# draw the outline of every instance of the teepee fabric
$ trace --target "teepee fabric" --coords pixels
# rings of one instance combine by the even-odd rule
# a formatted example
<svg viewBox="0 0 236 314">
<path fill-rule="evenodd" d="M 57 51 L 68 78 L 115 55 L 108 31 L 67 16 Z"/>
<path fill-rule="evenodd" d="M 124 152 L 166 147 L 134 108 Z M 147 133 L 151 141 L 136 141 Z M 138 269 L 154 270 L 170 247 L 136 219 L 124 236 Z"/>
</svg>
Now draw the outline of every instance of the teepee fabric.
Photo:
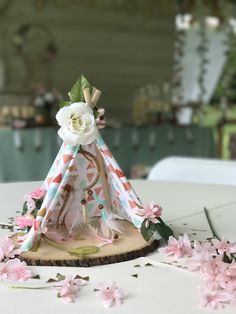
<svg viewBox="0 0 236 314">
<path fill-rule="evenodd" d="M 80 201 L 85 195 L 84 187 L 89 185 L 96 175 L 97 170 L 92 161 L 79 153 L 80 145 L 74 146 L 66 144 L 62 144 L 61 148 L 44 182 L 43 186 L 46 190 L 46 194 L 42 205 L 39 211 L 33 226 L 23 242 L 21 249 L 26 252 L 31 249 L 36 238 L 39 237 L 42 231 L 47 225 L 48 221 L 55 223 L 61 208 L 66 201 L 67 205 L 65 220 L 67 224 L 72 224 L 75 219 L 76 214 L 82 205 Z M 109 189 L 112 206 L 111 210 L 117 215 L 126 219 L 133 223 L 135 227 L 140 227 L 143 220 L 140 216 L 136 215 L 136 211 L 142 204 L 108 148 L 100 135 L 95 143 L 83 146 L 83 150 L 95 156 L 97 147 L 103 158 Z M 106 210 L 106 204 L 103 191 L 103 186 L 100 177 L 92 189 L 92 194 L 88 196 L 87 200 L 86 209 L 88 217 L 101 216 L 101 212 L 98 205 L 103 205 Z M 68 201 L 67 197 L 68 191 L 68 187 L 73 187 L 72 192 Z"/>
</svg>

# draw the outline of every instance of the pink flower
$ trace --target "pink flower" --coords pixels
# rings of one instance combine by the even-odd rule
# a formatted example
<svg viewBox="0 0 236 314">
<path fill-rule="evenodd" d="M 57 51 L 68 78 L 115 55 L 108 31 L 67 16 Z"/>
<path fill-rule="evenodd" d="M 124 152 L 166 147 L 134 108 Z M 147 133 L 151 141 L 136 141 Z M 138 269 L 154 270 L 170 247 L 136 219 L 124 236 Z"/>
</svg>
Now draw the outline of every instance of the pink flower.
<svg viewBox="0 0 236 314">
<path fill-rule="evenodd" d="M 212 246 L 210 242 L 203 242 L 201 243 L 197 241 L 194 241 L 193 249 L 191 258 L 187 261 L 187 265 L 191 271 L 200 271 L 203 264 L 211 258 L 213 253 L 215 253 L 215 252 L 212 248 Z"/>
<path fill-rule="evenodd" d="M 0 247 L 3 254 L 5 258 L 14 258 L 15 256 L 20 254 L 20 250 L 19 249 L 15 249 L 15 245 L 12 240 L 8 237 L 5 237 L 7 238 L 1 240 L 0 243 Z"/>
<path fill-rule="evenodd" d="M 160 252 L 165 254 L 168 258 L 169 257 L 176 259 L 187 256 L 191 256 L 192 254 L 192 249 L 190 241 L 187 234 L 186 233 L 182 236 L 181 237 L 180 235 L 178 240 L 176 239 L 172 236 L 169 237 L 168 244 L 166 247 L 162 248 L 159 249 Z"/>
<path fill-rule="evenodd" d="M 32 215 L 26 215 L 24 216 L 20 216 L 16 217 L 16 224 L 19 228 L 23 229 L 29 226 L 32 226 L 35 219 L 34 218 Z"/>
<path fill-rule="evenodd" d="M 45 195 L 46 194 L 46 190 L 43 188 L 36 188 L 35 190 L 30 193 L 30 197 L 36 200 L 42 199 Z"/>
<path fill-rule="evenodd" d="M 4 253 L 2 248 L 0 245 L 0 263 L 4 258 Z"/>
<path fill-rule="evenodd" d="M 231 264 L 224 263 L 225 265 L 225 267 L 221 269 L 219 273 L 216 277 L 216 279 L 218 282 L 220 287 L 230 293 L 236 292 L 236 262 L 232 262 Z M 236 298 L 236 293 L 235 296 Z"/>
<path fill-rule="evenodd" d="M 158 223 L 158 219 L 161 215 L 162 211 L 162 208 L 158 205 L 154 204 L 154 202 L 152 202 L 148 205 L 143 207 L 144 208 L 139 208 L 136 212 L 136 214 L 144 218 L 144 219 L 148 219 L 146 221 L 146 228 L 148 228 L 149 224 L 149 222 L 156 223 L 154 224 Z"/>
<path fill-rule="evenodd" d="M 218 286 L 217 275 L 222 272 L 224 272 L 226 263 L 223 262 L 221 257 L 219 255 L 217 256 L 211 256 L 207 261 L 203 262 L 201 267 L 200 270 L 201 277 L 205 282 L 208 287 L 216 289 Z"/>
<path fill-rule="evenodd" d="M 32 275 L 31 271 L 27 269 L 27 266 L 25 262 L 22 262 L 17 258 L 9 260 L 5 263 L 1 263 L 0 268 L 0 278 L 3 279 L 9 279 L 13 281 L 25 281 L 31 277 L 32 277 Z"/>
<path fill-rule="evenodd" d="M 5 266 L 6 264 L 2 262 L 0 264 L 0 280 L 4 280 L 8 279 L 8 275 L 6 266 Z"/>
<path fill-rule="evenodd" d="M 123 291 L 119 288 L 117 287 L 115 282 L 113 282 L 110 286 L 105 284 L 100 284 L 97 293 L 98 296 L 102 298 L 104 306 L 108 308 L 114 305 L 118 305 L 122 303 L 123 301 L 124 295 Z"/>
<path fill-rule="evenodd" d="M 104 108 L 100 108 L 97 110 L 97 114 L 98 114 L 96 119 L 95 119 L 97 127 L 99 128 L 97 129 L 101 129 L 105 127 L 105 115 L 104 117 L 105 112 Z"/>
<path fill-rule="evenodd" d="M 214 246 L 217 250 L 219 254 L 224 254 L 225 252 L 228 256 L 229 255 L 236 252 L 236 243 L 232 243 L 232 244 L 223 236 L 220 242 L 218 239 L 213 239 L 212 242 Z"/>
<path fill-rule="evenodd" d="M 72 279 L 71 277 L 67 277 L 69 278 L 66 278 L 62 281 L 60 283 L 61 288 L 59 292 L 60 297 L 62 298 L 63 302 L 67 303 L 71 303 L 74 302 L 79 290 L 79 287 L 85 283 L 85 281 L 79 278 L 77 279 Z"/>
<path fill-rule="evenodd" d="M 224 308 L 226 304 L 232 301 L 232 296 L 228 293 L 221 290 L 210 291 L 204 287 L 204 288 L 201 289 L 202 302 L 202 306 L 210 310 L 216 310 Z"/>
</svg>

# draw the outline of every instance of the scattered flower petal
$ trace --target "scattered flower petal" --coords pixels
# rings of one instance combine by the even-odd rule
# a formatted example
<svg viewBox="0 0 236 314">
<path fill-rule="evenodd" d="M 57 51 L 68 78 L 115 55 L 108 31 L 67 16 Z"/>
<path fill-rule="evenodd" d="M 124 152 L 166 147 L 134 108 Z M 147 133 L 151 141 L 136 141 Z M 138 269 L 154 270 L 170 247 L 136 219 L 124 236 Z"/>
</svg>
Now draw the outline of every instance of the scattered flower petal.
<svg viewBox="0 0 236 314">
<path fill-rule="evenodd" d="M 8 237 L 3 238 L 5 239 L 0 240 L 0 244 L 1 250 L 3 253 L 5 258 L 13 258 L 16 256 L 14 255 L 19 255 L 21 251 L 19 250 L 21 249 L 15 249 L 15 245 L 12 240 Z"/>
<path fill-rule="evenodd" d="M 4 258 L 4 253 L 2 248 L 0 245 L 0 263 Z"/>
<path fill-rule="evenodd" d="M 117 286 L 115 282 L 114 282 L 110 285 L 106 285 L 108 284 L 101 283 L 97 289 L 99 290 L 96 292 L 97 296 L 101 297 L 103 302 L 104 306 L 108 308 L 112 306 L 119 305 L 123 302 L 124 296 L 124 295 L 123 291 L 119 288 Z"/>
<path fill-rule="evenodd" d="M 0 268 L 0 278 L 4 280 L 7 279 L 14 281 L 25 281 L 30 278 L 32 277 L 32 275 L 31 271 L 27 269 L 27 265 L 24 261 L 22 262 L 17 258 L 9 260 L 5 263 L 1 263 Z"/>
<path fill-rule="evenodd" d="M 61 287 L 59 292 L 59 296 L 62 298 L 63 302 L 68 303 L 72 303 L 74 302 L 76 298 L 80 287 L 85 284 L 86 281 L 80 278 L 76 278 L 72 279 L 71 277 L 68 277 L 61 281 L 60 282 L 58 286 Z"/>
</svg>

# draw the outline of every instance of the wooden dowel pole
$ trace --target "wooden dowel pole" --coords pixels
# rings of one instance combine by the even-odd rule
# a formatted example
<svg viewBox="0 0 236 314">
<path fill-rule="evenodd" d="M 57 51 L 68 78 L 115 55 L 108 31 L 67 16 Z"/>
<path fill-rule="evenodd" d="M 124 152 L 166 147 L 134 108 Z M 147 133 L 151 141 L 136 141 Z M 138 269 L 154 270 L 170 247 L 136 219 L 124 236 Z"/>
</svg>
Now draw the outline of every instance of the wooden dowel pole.
<svg viewBox="0 0 236 314">
<path fill-rule="evenodd" d="M 88 87 L 86 88 L 84 88 L 83 91 L 85 101 L 90 107 L 92 105 L 90 91 Z"/>
<path fill-rule="evenodd" d="M 97 103 L 99 98 L 100 98 L 101 94 L 101 91 L 96 89 L 91 100 L 92 106 L 93 107 L 95 107 Z"/>
<path fill-rule="evenodd" d="M 97 87 L 93 87 L 92 91 L 91 98 L 92 99 L 97 89 L 95 88 Z"/>
</svg>

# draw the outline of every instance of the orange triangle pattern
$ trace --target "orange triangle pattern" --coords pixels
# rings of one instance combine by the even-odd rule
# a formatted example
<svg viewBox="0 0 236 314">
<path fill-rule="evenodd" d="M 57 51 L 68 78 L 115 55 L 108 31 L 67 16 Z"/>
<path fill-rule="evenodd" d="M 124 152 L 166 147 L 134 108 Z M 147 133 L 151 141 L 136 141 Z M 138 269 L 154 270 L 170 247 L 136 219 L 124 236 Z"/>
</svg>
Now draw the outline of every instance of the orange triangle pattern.
<svg viewBox="0 0 236 314">
<path fill-rule="evenodd" d="M 60 174 L 58 175 L 54 178 L 52 182 L 59 183 L 60 183 L 62 179 L 62 175 Z"/>
<path fill-rule="evenodd" d="M 94 176 L 94 174 L 92 173 L 87 173 L 87 177 L 89 182 L 91 182 Z"/>
<path fill-rule="evenodd" d="M 99 187 L 94 189 L 96 194 L 97 194 L 98 197 L 101 191 L 102 191 L 102 187 Z"/>
<path fill-rule="evenodd" d="M 126 191 L 130 191 L 131 189 L 131 185 L 128 181 L 125 183 L 123 183 L 124 187 Z"/>
<path fill-rule="evenodd" d="M 105 149 L 104 151 L 103 149 L 103 153 L 108 156 L 111 157 L 112 157 L 112 155 L 109 149 Z"/>
<path fill-rule="evenodd" d="M 120 170 L 119 169 L 115 169 L 117 170 L 115 171 L 117 175 L 119 178 L 124 177 L 125 177 L 124 173 Z"/>
<path fill-rule="evenodd" d="M 65 154 L 64 156 L 63 154 L 63 159 L 64 163 L 66 163 L 73 159 L 73 156 L 71 155 Z"/>
</svg>

